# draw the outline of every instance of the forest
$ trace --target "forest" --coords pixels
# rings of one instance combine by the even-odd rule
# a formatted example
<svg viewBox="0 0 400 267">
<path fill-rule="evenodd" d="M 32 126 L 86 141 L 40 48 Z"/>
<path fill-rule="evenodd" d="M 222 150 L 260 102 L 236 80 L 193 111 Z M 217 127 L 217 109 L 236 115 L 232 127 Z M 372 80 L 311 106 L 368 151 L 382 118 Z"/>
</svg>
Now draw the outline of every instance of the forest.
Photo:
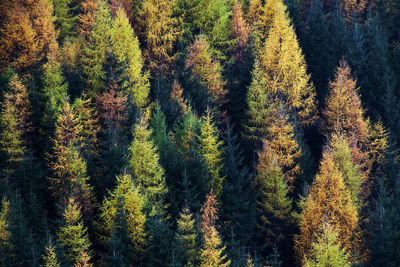
<svg viewBox="0 0 400 267">
<path fill-rule="evenodd" d="M 91 266 L 188 267 L 285 267 L 400 266 L 400 0 L 0 0 L 0 266 L 87 267 Z"/>
</svg>

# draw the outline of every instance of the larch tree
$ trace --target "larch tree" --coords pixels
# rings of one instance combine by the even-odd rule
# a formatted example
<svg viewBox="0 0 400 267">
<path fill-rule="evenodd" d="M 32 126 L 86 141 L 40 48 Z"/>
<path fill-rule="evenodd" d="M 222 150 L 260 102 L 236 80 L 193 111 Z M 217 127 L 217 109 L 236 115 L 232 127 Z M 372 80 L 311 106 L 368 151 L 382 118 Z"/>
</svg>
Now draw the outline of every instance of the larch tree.
<svg viewBox="0 0 400 267">
<path fill-rule="evenodd" d="M 298 161 L 301 155 L 301 150 L 298 143 L 296 139 L 294 126 L 289 120 L 289 118 L 285 111 L 282 107 L 275 107 L 276 110 L 273 114 L 276 116 L 271 120 L 271 124 L 268 126 L 268 132 L 266 140 L 267 146 L 269 146 L 274 152 L 279 165 L 282 169 L 285 178 L 285 182 L 287 182 L 290 190 L 293 190 L 294 183 L 296 176 L 300 174 L 301 170 Z"/>
<path fill-rule="evenodd" d="M 130 97 L 136 106 L 141 108 L 145 107 L 148 101 L 148 97 L 150 88 L 148 79 L 149 79 L 148 73 L 143 71 L 143 61 L 138 39 L 135 34 L 123 9 L 119 8 L 116 13 L 116 17 L 113 23 L 113 27 L 111 35 L 112 49 L 116 56 L 119 62 L 128 65 L 123 75 L 126 76 L 126 80 L 128 92 L 123 92 Z"/>
<path fill-rule="evenodd" d="M 144 0 L 142 3 L 137 15 L 137 25 L 138 29 L 137 33 L 144 49 L 144 55 L 145 61 L 149 69 L 157 76 L 161 76 L 166 75 L 170 65 L 174 62 L 175 58 L 174 51 L 174 46 L 182 34 L 183 32 L 180 18 L 174 17 L 174 2 L 163 0 Z"/>
<path fill-rule="evenodd" d="M 284 178 L 285 178 L 273 149 L 265 142 L 263 150 L 258 153 L 258 157 L 257 174 L 255 178 L 256 190 L 258 191 L 257 208 L 259 215 L 258 227 L 263 234 L 261 240 L 262 238 L 263 249 L 266 251 L 272 252 L 272 248 L 277 247 L 282 248 L 282 245 L 286 244 L 290 241 L 291 229 L 293 232 L 294 218 L 295 218 L 291 200 L 288 196 L 289 190 Z"/>
<path fill-rule="evenodd" d="M 347 138 L 352 151 L 353 163 L 357 165 L 363 176 L 363 182 L 367 182 L 371 167 L 370 165 L 368 148 L 370 137 L 370 125 L 369 121 L 365 116 L 365 112 L 362 107 L 361 102 L 356 85 L 356 81 L 351 77 L 350 68 L 346 62 L 342 60 L 336 71 L 335 80 L 330 83 L 330 91 L 326 100 L 326 106 L 322 113 L 323 117 L 322 126 L 323 132 L 328 139 L 334 133 L 342 134 Z M 364 187 L 365 195 L 369 190 Z"/>
<path fill-rule="evenodd" d="M 43 109 L 42 122 L 42 134 L 46 136 L 53 136 L 56 122 L 58 117 L 62 110 L 64 102 L 68 99 L 68 85 L 64 78 L 62 74 L 61 67 L 61 63 L 54 59 L 47 62 L 43 67 L 43 76 L 42 81 L 43 87 L 41 93 L 41 97 Z"/>
<path fill-rule="evenodd" d="M 62 42 L 65 38 L 73 35 L 74 28 L 77 20 L 77 16 L 74 14 L 78 6 L 73 4 L 72 0 L 52 0 L 52 2 L 54 6 L 54 12 L 56 17 L 55 24 L 56 25 L 58 30 L 59 30 L 59 37 Z"/>
<path fill-rule="evenodd" d="M 243 54 L 248 44 L 248 41 L 250 29 L 247 23 L 244 18 L 242 8 L 242 4 L 241 6 L 240 2 L 236 1 L 233 8 L 231 23 L 233 40 L 234 39 L 236 39 L 236 44 L 233 52 L 234 58 L 236 62 L 242 62 L 243 60 Z"/>
<path fill-rule="evenodd" d="M 146 236 L 145 227 L 146 217 L 143 211 L 144 205 L 144 201 L 143 197 L 135 186 L 131 176 L 126 174 L 117 177 L 117 184 L 114 190 L 105 198 L 101 207 L 101 224 L 100 226 L 103 233 L 102 241 L 110 247 L 110 243 L 113 242 L 112 237 L 118 231 L 126 231 L 129 243 L 127 244 L 121 244 L 121 246 L 128 246 L 128 254 L 134 262 L 138 263 L 143 258 L 146 246 Z M 111 253 L 116 253 L 115 251 L 111 251 Z"/>
<path fill-rule="evenodd" d="M 106 71 L 104 68 L 106 61 L 107 52 L 110 53 L 112 27 L 113 23 L 109 6 L 107 1 L 99 0 L 97 3 L 97 7 L 93 21 L 94 23 L 90 28 L 88 44 L 84 47 L 82 57 L 81 59 L 83 72 L 88 88 L 88 95 L 92 97 L 99 95 L 106 86 Z"/>
<path fill-rule="evenodd" d="M 130 154 L 129 167 L 140 192 L 147 198 L 148 202 L 147 204 L 154 204 L 156 203 L 163 204 L 165 196 L 168 190 L 166 186 L 165 176 L 165 172 L 159 161 L 159 155 L 156 147 L 151 139 L 151 131 L 148 127 L 148 123 L 142 117 L 135 126 L 134 131 L 134 138 L 129 148 Z"/>
<path fill-rule="evenodd" d="M 75 202 L 73 198 L 70 198 L 67 203 L 67 204 L 63 213 L 63 223 L 60 227 L 57 232 L 58 242 L 65 258 L 70 265 L 80 264 L 84 261 L 88 261 L 84 258 L 91 255 L 91 241 L 90 243 L 88 232 L 82 220 L 81 210 L 78 204 Z"/>
<path fill-rule="evenodd" d="M 286 108 L 290 114 L 294 114 L 304 126 L 314 123 L 317 103 L 315 96 L 315 89 L 306 70 L 306 63 L 300 47 L 293 27 L 291 23 L 285 6 L 280 0 L 277 4 L 276 13 L 267 39 L 260 55 L 260 63 L 265 85 L 265 90 L 271 94 L 274 98 L 278 99 L 285 104 Z"/>
<path fill-rule="evenodd" d="M 222 246 L 222 242 L 217 229 L 218 211 L 218 203 L 214 194 L 212 190 L 207 196 L 206 200 L 201 209 L 202 213 L 202 229 L 204 242 L 200 257 L 200 267 L 225 267 L 230 265 L 230 261 L 227 257 L 224 252 L 226 248 L 225 246 Z"/>
<path fill-rule="evenodd" d="M 317 239 L 313 242 L 311 256 L 305 259 L 303 263 L 305 267 L 322 267 L 326 266 L 335 267 L 350 267 L 351 265 L 349 259 L 350 257 L 346 250 L 342 248 L 341 244 L 338 240 L 338 235 L 335 230 L 330 228 L 333 228 L 328 224 L 323 227 L 323 231 Z"/>
<path fill-rule="evenodd" d="M 88 181 L 86 161 L 82 157 L 77 149 L 81 139 L 80 134 L 82 125 L 79 125 L 78 120 L 69 103 L 65 101 L 64 107 L 58 118 L 55 133 L 53 150 L 52 154 L 49 158 L 49 165 L 52 172 L 51 177 L 48 178 L 51 184 L 50 189 L 55 197 L 62 203 L 66 205 L 72 195 L 76 203 L 82 210 L 85 220 L 89 219 L 91 215 L 92 205 L 93 200 L 92 189 Z"/>
<path fill-rule="evenodd" d="M 31 107 L 27 89 L 21 82 L 19 76 L 15 74 L 11 79 L 9 83 L 9 90 L 4 93 L 4 97 L 0 114 L 0 148 L 5 160 L 3 168 L 5 179 L 3 186 L 8 190 L 12 185 L 20 188 L 24 185 L 24 176 L 17 171 L 23 169 L 24 163 L 28 156 L 29 148 L 32 142 L 30 134 L 32 133 L 31 114 Z"/>
<path fill-rule="evenodd" d="M 345 248 L 351 255 L 359 253 L 358 212 L 351 200 L 350 194 L 343 181 L 343 176 L 334 160 L 334 157 L 331 151 L 325 151 L 320 165 L 320 169 L 313 183 L 308 196 L 303 206 L 303 210 L 300 216 L 300 233 L 295 240 L 295 247 L 299 261 L 301 261 L 309 257 L 312 251 L 312 243 L 316 241 L 321 233 L 323 226 L 327 223 L 334 227 L 338 233 L 338 241 L 341 247 Z"/>
<path fill-rule="evenodd" d="M 196 228 L 196 223 L 193 215 L 188 208 L 184 208 L 180 214 L 177 223 L 177 228 L 176 239 L 178 243 L 179 248 L 182 252 L 184 265 L 188 267 L 192 267 L 196 266 L 199 260 L 199 257 L 197 241 L 198 240 Z"/>
<path fill-rule="evenodd" d="M 9 222 L 10 202 L 5 198 L 3 198 L 1 202 L 0 221 L 0 260 L 1 266 L 7 266 L 11 259 L 12 247 L 12 245 L 10 241 L 10 236 L 11 234 L 8 228 L 9 228 Z"/>
<path fill-rule="evenodd" d="M 203 122 L 201 128 L 200 141 L 200 152 L 203 159 L 209 171 L 209 181 L 212 189 L 214 190 L 215 194 L 218 198 L 222 195 L 223 191 L 223 187 L 225 178 L 221 171 L 223 167 L 222 148 L 223 142 L 219 140 L 219 136 L 218 131 L 214 124 L 212 115 L 209 109 L 203 117 Z"/>
<path fill-rule="evenodd" d="M 95 18 L 98 5 L 98 1 L 96 0 L 84 0 L 80 3 L 79 10 L 79 14 L 77 20 L 77 32 L 78 34 L 86 39 L 90 39 L 90 33 L 92 28 L 95 23 Z"/>
<path fill-rule="evenodd" d="M 58 261 L 56 252 L 53 246 L 50 245 L 45 248 L 45 252 L 43 256 L 43 259 L 44 263 L 43 267 L 60 267 L 60 265 Z"/>
<path fill-rule="evenodd" d="M 189 52 L 186 59 L 185 66 L 186 69 L 191 69 L 194 76 L 199 79 L 201 84 L 207 89 L 209 97 L 208 103 L 214 108 L 216 108 L 218 112 L 220 117 L 227 116 L 223 112 L 222 107 L 227 101 L 227 91 L 225 87 L 226 83 L 222 76 L 222 68 L 218 60 L 213 58 L 207 41 L 204 37 L 200 37 L 189 47 Z"/>
</svg>

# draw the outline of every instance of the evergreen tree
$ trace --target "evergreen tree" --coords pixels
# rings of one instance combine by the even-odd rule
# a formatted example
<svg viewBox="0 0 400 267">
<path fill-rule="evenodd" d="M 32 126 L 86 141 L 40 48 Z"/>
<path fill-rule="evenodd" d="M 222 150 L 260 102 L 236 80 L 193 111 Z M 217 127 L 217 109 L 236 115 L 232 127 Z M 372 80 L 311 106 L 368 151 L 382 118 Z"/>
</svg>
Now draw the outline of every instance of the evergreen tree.
<svg viewBox="0 0 400 267">
<path fill-rule="evenodd" d="M 320 169 L 313 183 L 308 196 L 304 204 L 302 212 L 300 216 L 300 234 L 296 238 L 296 250 L 299 260 L 303 260 L 309 257 L 312 250 L 312 244 L 318 237 L 324 224 L 328 223 L 334 227 L 338 233 L 338 241 L 341 247 L 345 248 L 351 255 L 359 252 L 359 248 L 358 217 L 357 210 L 351 200 L 349 192 L 345 186 L 343 180 L 343 174 L 339 171 L 338 167 L 333 158 L 332 152 L 326 151 L 323 155 L 320 165 Z"/>
<path fill-rule="evenodd" d="M 276 12 L 270 32 L 264 46 L 260 62 L 265 84 L 265 90 L 278 99 L 284 102 L 289 112 L 296 115 L 303 125 L 309 125 L 315 120 L 316 105 L 315 92 L 314 87 L 306 70 L 306 64 L 294 30 L 283 3 L 280 0 L 277 5 Z"/>
<path fill-rule="evenodd" d="M 116 17 L 113 23 L 113 27 L 111 37 L 112 44 L 112 49 L 120 63 L 128 64 L 128 67 L 123 75 L 127 75 L 126 80 L 128 91 L 123 93 L 129 95 L 137 106 L 142 108 L 147 104 L 149 91 L 148 73 L 143 73 L 143 62 L 138 40 L 134 32 L 129 23 L 129 21 L 124 11 L 120 8 L 117 12 Z"/>
<path fill-rule="evenodd" d="M 179 247 L 182 251 L 184 260 L 183 259 L 184 266 L 191 267 L 197 264 L 199 259 L 197 243 L 198 237 L 197 239 L 196 223 L 194 219 L 192 214 L 188 208 L 184 208 L 180 214 L 179 220 L 178 218 L 177 222 L 177 226 L 176 239 Z"/>
<path fill-rule="evenodd" d="M 70 264 L 79 264 L 84 261 L 86 256 L 90 257 L 91 253 L 91 243 L 88 236 L 87 229 L 83 223 L 81 216 L 81 212 L 78 204 L 74 200 L 73 198 L 70 198 L 67 204 L 63 214 L 63 223 L 57 232 L 58 239 L 58 243 L 60 244 L 63 254 L 66 260 Z"/>
<path fill-rule="evenodd" d="M 136 125 L 134 131 L 134 138 L 129 149 L 131 158 L 130 157 L 129 166 L 135 181 L 138 185 L 138 189 L 142 192 L 149 202 L 147 204 L 161 203 L 165 201 L 164 198 L 168 190 L 166 186 L 164 168 L 160 165 L 158 152 L 153 142 L 150 138 L 151 134 L 151 130 L 148 129 L 148 124 L 143 117 Z"/>
<path fill-rule="evenodd" d="M 100 217 L 102 222 L 101 227 L 104 234 L 103 241 L 111 250 L 109 254 L 109 259 L 116 259 L 114 254 L 119 253 L 126 257 L 124 261 L 128 262 L 139 263 L 143 256 L 146 242 L 145 237 L 146 237 L 145 228 L 146 217 L 143 213 L 144 202 L 143 198 L 135 187 L 130 175 L 125 175 L 117 176 L 117 184 L 113 192 L 110 192 L 108 197 L 106 197 L 101 208 L 101 213 Z M 117 251 L 119 247 L 124 251 Z M 119 244 L 115 242 L 127 242 Z"/>
<path fill-rule="evenodd" d="M 304 266 L 309 267 L 328 266 L 337 267 L 341 266 L 346 267 L 350 267 L 349 256 L 345 249 L 342 248 L 340 243 L 338 240 L 338 234 L 328 225 L 326 225 L 322 234 L 318 238 L 317 240 L 313 242 L 311 256 L 304 261 Z"/>
<path fill-rule="evenodd" d="M 222 196 L 225 177 L 221 171 L 223 167 L 222 160 L 222 148 L 223 142 L 219 140 L 218 131 L 214 125 L 212 116 L 209 109 L 206 114 L 203 118 L 203 123 L 201 127 L 200 144 L 200 152 L 207 167 L 209 171 L 209 180 L 211 187 L 215 193 L 218 198 Z"/>
<path fill-rule="evenodd" d="M 45 253 L 43 256 L 43 260 L 44 262 L 43 267 L 60 267 L 60 265 L 57 259 L 57 255 L 54 248 L 51 245 L 47 247 L 46 246 Z"/>
</svg>

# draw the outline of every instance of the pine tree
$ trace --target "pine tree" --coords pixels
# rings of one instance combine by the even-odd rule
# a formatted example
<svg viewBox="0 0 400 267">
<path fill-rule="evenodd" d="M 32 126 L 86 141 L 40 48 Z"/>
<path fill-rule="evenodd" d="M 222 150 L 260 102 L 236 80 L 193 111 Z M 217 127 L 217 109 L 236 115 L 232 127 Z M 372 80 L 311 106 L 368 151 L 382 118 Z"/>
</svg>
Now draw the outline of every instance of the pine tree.
<svg viewBox="0 0 400 267">
<path fill-rule="evenodd" d="M 63 255 L 66 259 L 69 264 L 79 264 L 85 260 L 85 256 L 90 256 L 92 252 L 90 248 L 91 244 L 86 228 L 81 218 L 81 211 L 78 204 L 74 200 L 73 198 L 70 198 L 67 204 L 63 214 L 63 225 L 57 230 L 58 241 L 62 249 Z"/>
<path fill-rule="evenodd" d="M 180 216 L 177 222 L 177 228 L 176 237 L 179 247 L 183 253 L 184 262 L 184 266 L 190 267 L 195 266 L 198 262 L 199 257 L 198 253 L 197 240 L 197 233 L 196 228 L 195 221 L 192 214 L 188 208 L 184 208 L 180 214 Z"/>
<path fill-rule="evenodd" d="M 111 37 L 112 44 L 112 49 L 116 56 L 118 61 L 128 65 L 125 73 L 128 92 L 123 92 L 128 95 L 129 95 L 137 106 L 142 108 L 147 104 L 149 91 L 148 73 L 143 73 L 143 62 L 138 40 L 134 32 L 129 23 L 129 21 L 124 11 L 120 7 L 117 11 L 116 17 L 113 23 L 113 27 Z"/>
<path fill-rule="evenodd" d="M 261 67 L 265 81 L 265 90 L 273 96 L 284 102 L 289 112 L 296 115 L 303 125 L 309 125 L 314 121 L 316 109 L 315 90 L 310 78 L 306 71 L 306 64 L 294 30 L 283 3 L 280 0 L 277 4 L 276 12 L 270 32 L 264 46 L 260 61 Z"/>
<path fill-rule="evenodd" d="M 227 91 L 224 87 L 226 83 L 222 77 L 222 69 L 219 61 L 212 57 L 209 45 L 204 37 L 200 37 L 189 47 L 189 53 L 186 59 L 185 66 L 186 69 L 190 69 L 194 75 L 207 90 L 210 98 L 207 102 L 217 109 L 222 116 L 223 114 L 221 108 L 227 101 L 226 97 Z"/>
<path fill-rule="evenodd" d="M 312 245 L 312 249 L 311 256 L 304 261 L 304 266 L 309 267 L 321 267 L 325 266 L 338 267 L 349 267 L 352 265 L 349 261 L 349 255 L 346 250 L 342 248 L 340 243 L 338 240 L 338 235 L 334 229 L 330 229 L 333 228 L 327 224 L 324 228 L 323 232 Z"/>
<path fill-rule="evenodd" d="M 292 202 L 288 197 L 289 190 L 288 186 L 284 180 L 284 176 L 274 151 L 266 142 L 263 149 L 258 154 L 257 176 L 255 178 L 256 187 L 258 192 L 257 207 L 259 215 L 259 220 L 258 227 L 263 234 L 262 241 L 263 250 L 272 252 L 272 248 L 276 246 L 282 248 L 282 244 L 286 246 L 290 239 L 289 236 L 293 230 L 295 214 L 293 213 Z"/>
<path fill-rule="evenodd" d="M 153 142 L 150 138 L 151 134 L 151 130 L 148 129 L 148 124 L 143 117 L 136 125 L 134 131 L 134 138 L 129 148 L 130 156 L 129 167 L 140 192 L 142 192 L 146 197 L 149 202 L 148 204 L 155 203 L 162 203 L 167 192 L 167 190 L 165 179 L 165 173 L 163 168 L 160 164 L 158 151 Z"/>
<path fill-rule="evenodd" d="M 127 256 L 131 257 L 134 262 L 138 263 L 142 259 L 145 248 L 146 240 L 145 225 L 146 217 L 143 212 L 144 202 L 142 195 L 138 191 L 133 182 L 131 176 L 126 174 L 117 177 L 117 184 L 113 192 L 110 192 L 108 197 L 106 197 L 101 208 L 101 213 L 100 217 L 102 222 L 101 227 L 104 234 L 103 240 L 109 247 L 113 248 L 113 242 L 115 242 L 115 235 L 120 233 L 121 243 L 124 239 L 124 231 L 128 236 L 129 243 L 120 245 L 122 246 L 128 246 Z M 116 253 L 114 250 L 112 253 Z"/>
<path fill-rule="evenodd" d="M 60 265 L 57 259 L 57 255 L 54 248 L 51 245 L 45 248 L 45 254 L 43 255 L 43 259 L 44 263 L 43 267 L 60 267 Z"/>
<path fill-rule="evenodd" d="M 181 22 L 180 19 L 173 16 L 173 8 L 174 4 L 164 0 L 144 0 L 141 5 L 141 7 L 138 11 L 137 25 L 138 29 L 137 33 L 144 49 L 144 58 L 149 69 L 155 72 L 156 77 L 161 75 L 166 75 L 170 64 L 175 60 L 174 51 L 174 46 L 182 34 Z"/>
<path fill-rule="evenodd" d="M 359 252 L 358 235 L 358 218 L 357 210 L 351 200 L 349 192 L 345 186 L 343 180 L 343 175 L 339 170 L 337 165 L 335 164 L 332 152 L 326 151 L 323 155 L 319 171 L 313 183 L 309 194 L 304 204 L 302 212 L 300 216 L 300 234 L 296 238 L 296 250 L 299 261 L 309 257 L 312 250 L 312 243 L 318 238 L 324 224 L 328 223 L 338 231 L 338 241 L 341 247 L 345 248 L 349 253 L 353 254 Z"/>
<path fill-rule="evenodd" d="M 218 211 L 216 197 L 212 190 L 207 196 L 204 204 L 201 209 L 202 213 L 202 230 L 203 234 L 204 242 L 203 248 L 201 249 L 200 264 L 201 267 L 225 267 L 230 265 L 230 261 L 224 253 L 226 247 L 224 246 L 221 247 L 222 242 L 219 236 L 217 229 Z"/>
<path fill-rule="evenodd" d="M 222 148 L 223 142 L 219 140 L 218 131 L 214 125 L 212 115 L 209 109 L 206 114 L 203 118 L 203 123 L 201 127 L 200 144 L 200 152 L 203 159 L 209 171 L 209 180 L 211 187 L 214 191 L 217 197 L 220 198 L 223 192 L 223 187 L 225 178 L 221 171 L 223 167 L 222 158 Z"/>
</svg>

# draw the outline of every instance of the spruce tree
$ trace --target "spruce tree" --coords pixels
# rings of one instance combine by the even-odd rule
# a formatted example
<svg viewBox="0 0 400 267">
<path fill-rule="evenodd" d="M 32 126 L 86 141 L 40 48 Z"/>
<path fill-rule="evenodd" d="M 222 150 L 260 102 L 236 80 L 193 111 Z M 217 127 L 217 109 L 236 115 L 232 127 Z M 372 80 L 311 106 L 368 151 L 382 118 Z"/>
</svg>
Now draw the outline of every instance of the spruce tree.
<svg viewBox="0 0 400 267">
<path fill-rule="evenodd" d="M 270 93 L 276 98 L 284 102 L 287 109 L 290 113 L 294 113 L 303 125 L 308 125 L 314 122 L 316 109 L 315 89 L 306 70 L 306 63 L 300 47 L 297 40 L 296 34 L 288 16 L 285 5 L 280 1 L 277 4 L 276 13 L 274 17 L 272 26 L 260 57 L 260 62 L 265 82 L 265 90 Z"/>
<path fill-rule="evenodd" d="M 91 242 L 90 242 L 87 230 L 82 220 L 81 211 L 79 204 L 77 204 L 73 198 L 70 198 L 67 203 L 67 204 L 63 213 L 63 223 L 57 232 L 58 240 L 59 245 L 61 246 L 61 250 L 65 258 L 66 262 L 72 265 L 75 264 L 79 264 L 86 260 L 85 258 L 91 255 Z"/>
</svg>

